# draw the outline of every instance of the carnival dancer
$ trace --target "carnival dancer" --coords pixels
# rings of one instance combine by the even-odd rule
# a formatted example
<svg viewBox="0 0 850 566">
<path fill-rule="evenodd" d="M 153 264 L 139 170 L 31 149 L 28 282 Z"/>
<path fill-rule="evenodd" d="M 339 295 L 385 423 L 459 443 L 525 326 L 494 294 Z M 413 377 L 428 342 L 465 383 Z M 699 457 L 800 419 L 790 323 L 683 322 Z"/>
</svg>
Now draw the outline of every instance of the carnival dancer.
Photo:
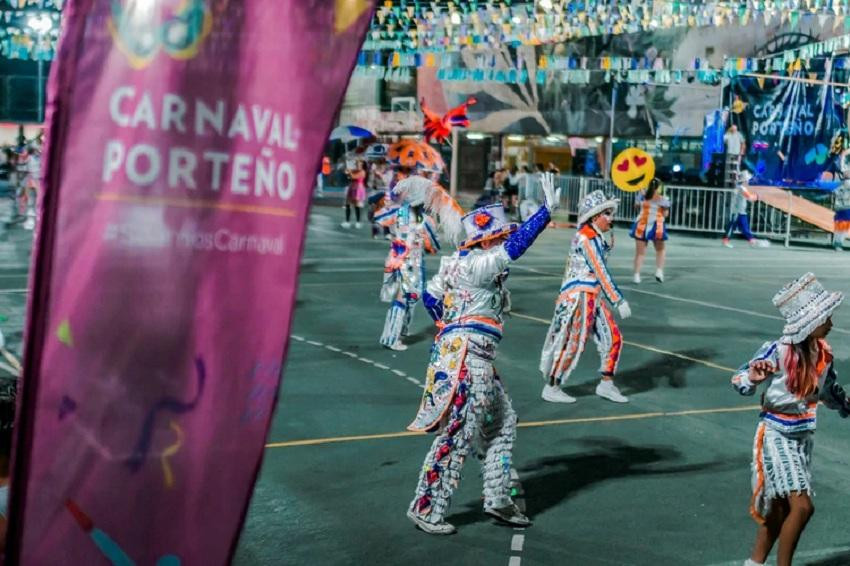
<svg viewBox="0 0 850 566">
<path fill-rule="evenodd" d="M 543 185 L 545 204 L 523 225 L 508 223 L 502 203 L 484 206 L 463 216 L 462 224 L 467 236 L 452 256 L 443 258 L 438 274 L 429 281 L 423 301 L 439 328 L 432 350 L 426 377 L 426 386 L 418 413 L 407 429 L 415 431 L 436 431 L 437 435 L 425 458 L 414 498 L 406 515 L 422 530 L 431 534 L 452 534 L 456 529 L 444 519 L 453 492 L 458 483 L 465 458 L 473 448 L 482 462 L 484 512 L 504 523 L 525 528 L 532 523 L 510 498 L 512 454 L 516 428 L 516 413 L 493 364 L 503 327 L 502 308 L 507 267 L 525 252 L 548 224 L 551 212 L 558 202 L 551 176 L 546 176 Z M 440 226 L 446 225 L 446 214 L 438 214 Z"/>
<path fill-rule="evenodd" d="M 424 214 L 421 205 L 415 206 L 405 204 L 397 207 L 393 227 L 394 234 L 389 254 L 385 263 L 384 276 L 380 297 L 382 301 L 391 303 L 386 317 L 383 331 L 379 341 L 383 346 L 396 351 L 404 351 L 408 347 L 402 343 L 402 337 L 407 336 L 410 322 L 415 305 L 421 298 L 424 290 L 425 270 L 424 253 L 436 254 L 440 247 L 432 220 Z M 375 218 L 383 218 L 382 213 Z"/>
<path fill-rule="evenodd" d="M 663 194 L 663 186 L 657 178 L 653 178 L 645 192 L 638 193 L 635 200 L 635 207 L 639 212 L 631 228 L 630 235 L 635 241 L 634 273 L 633 278 L 634 283 L 640 284 L 641 280 L 640 272 L 646 254 L 648 243 L 653 242 L 656 253 L 656 265 L 655 278 L 660 283 L 664 282 L 665 246 L 668 237 L 665 225 L 665 219 L 669 215 L 670 201 Z"/>
<path fill-rule="evenodd" d="M 814 510 L 811 498 L 813 492 L 810 469 L 817 410 L 819 401 L 845 418 L 850 414 L 850 401 L 839 384 L 833 367 L 831 350 L 825 338 L 832 327 L 831 315 L 844 299 L 843 293 L 826 291 L 811 272 L 783 287 L 772 299 L 786 321 L 781 339 L 764 344 L 747 364 L 743 365 L 732 378 L 732 386 L 743 395 L 753 395 L 761 382 L 767 383 L 761 399 L 762 409 L 753 447 L 751 514 L 759 525 L 753 550 L 745 565 L 758 566 L 764 564 L 775 542 L 779 540 L 777 565 L 790 566 L 800 536 Z"/>
<path fill-rule="evenodd" d="M 578 222 L 579 228 L 573 240 L 554 314 L 543 346 L 539 367 L 546 382 L 541 397 L 546 401 L 560 403 L 573 403 L 577 400 L 560 389 L 575 368 L 591 334 L 601 357 L 601 379 L 595 391 L 598 396 L 619 403 L 629 402 L 613 382 L 622 347 L 622 336 L 612 314 L 604 303 L 603 297 L 617 308 L 622 319 L 628 318 L 631 314 L 629 305 L 611 277 L 606 264 L 606 258 L 613 246 L 602 236 L 612 229 L 612 218 L 620 199 L 609 198 L 599 189 L 586 196 L 579 209 Z"/>
</svg>

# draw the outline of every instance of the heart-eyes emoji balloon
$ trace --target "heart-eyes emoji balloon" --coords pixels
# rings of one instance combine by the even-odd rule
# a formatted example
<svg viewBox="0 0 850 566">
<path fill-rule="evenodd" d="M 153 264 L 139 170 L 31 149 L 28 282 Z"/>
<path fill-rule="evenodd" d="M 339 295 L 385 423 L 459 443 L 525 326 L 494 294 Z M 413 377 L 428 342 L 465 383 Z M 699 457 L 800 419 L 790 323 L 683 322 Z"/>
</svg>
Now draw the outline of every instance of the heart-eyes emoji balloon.
<svg viewBox="0 0 850 566">
<path fill-rule="evenodd" d="M 655 173 L 655 166 L 653 158 L 646 152 L 638 148 L 628 148 L 616 156 L 612 163 L 611 172 L 611 177 L 616 187 L 627 192 L 633 192 L 647 188 Z"/>
</svg>

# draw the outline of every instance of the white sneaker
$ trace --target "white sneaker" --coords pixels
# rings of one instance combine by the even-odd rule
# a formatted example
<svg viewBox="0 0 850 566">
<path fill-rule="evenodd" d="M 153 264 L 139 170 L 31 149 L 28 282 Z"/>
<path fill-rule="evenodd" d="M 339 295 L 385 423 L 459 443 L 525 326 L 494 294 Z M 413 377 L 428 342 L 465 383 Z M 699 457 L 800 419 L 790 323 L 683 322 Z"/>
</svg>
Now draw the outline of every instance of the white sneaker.
<svg viewBox="0 0 850 566">
<path fill-rule="evenodd" d="M 392 234 L 388 234 L 390 233 L 386 234 L 385 234 L 384 238 L 389 241 L 393 240 L 393 238 Z"/>
<path fill-rule="evenodd" d="M 395 351 L 404 351 L 408 349 L 408 346 L 399 341 L 389 346 L 385 346 L 388 348 Z"/>
<path fill-rule="evenodd" d="M 763 239 L 759 239 L 761 240 L 757 240 L 757 247 L 764 248 L 770 247 L 771 244 L 769 240 Z"/>
<path fill-rule="evenodd" d="M 486 514 L 506 524 L 517 527 L 528 527 L 532 525 L 532 521 L 520 511 L 516 504 L 513 503 L 506 507 L 500 508 L 485 509 Z"/>
<path fill-rule="evenodd" d="M 351 227 L 351 226 L 350 222 L 346 221 L 345 221 L 340 224 L 340 225 L 342 228 L 347 229 Z"/>
<path fill-rule="evenodd" d="M 595 391 L 596 395 L 617 403 L 628 403 L 628 398 L 621 394 L 621 393 L 612 380 L 602 380 L 597 386 Z"/>
<path fill-rule="evenodd" d="M 361 227 L 361 223 L 356 221 L 355 226 L 356 229 L 360 229 Z"/>
<path fill-rule="evenodd" d="M 734 245 L 730 242 L 729 241 L 724 239 L 722 243 L 723 246 L 727 248 L 734 248 Z"/>
<path fill-rule="evenodd" d="M 655 273 L 655 278 L 657 282 L 662 283 L 663 283 L 664 279 L 664 274 L 662 269 L 657 269 Z"/>
<path fill-rule="evenodd" d="M 546 401 L 556 403 L 575 403 L 577 399 L 567 394 L 557 385 L 547 385 L 544 386 L 541 397 Z"/>
<path fill-rule="evenodd" d="M 448 535 L 456 533 L 456 528 L 443 520 L 437 523 L 430 523 L 417 515 L 411 510 L 407 510 L 407 517 L 421 530 L 429 534 L 442 535 Z"/>
<path fill-rule="evenodd" d="M 633 278 L 633 282 L 637 284 L 640 284 L 641 282 L 641 278 L 640 273 L 634 273 Z"/>
<path fill-rule="evenodd" d="M 756 562 L 749 558 L 744 562 L 744 566 L 765 566 L 765 564 Z"/>
</svg>

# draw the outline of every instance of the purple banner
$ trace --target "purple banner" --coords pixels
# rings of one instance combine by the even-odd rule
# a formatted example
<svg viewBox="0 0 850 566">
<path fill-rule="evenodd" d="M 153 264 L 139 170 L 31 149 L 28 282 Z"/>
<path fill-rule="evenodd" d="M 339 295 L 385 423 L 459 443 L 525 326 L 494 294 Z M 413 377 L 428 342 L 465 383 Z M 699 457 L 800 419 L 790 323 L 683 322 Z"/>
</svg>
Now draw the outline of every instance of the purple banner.
<svg viewBox="0 0 850 566">
<path fill-rule="evenodd" d="M 72 0 L 66 4 L 61 42 L 49 86 L 49 129 L 41 220 L 33 265 L 17 448 L 13 466 L 9 556 L 17 564 L 225 564 L 232 556 L 261 461 L 277 393 L 288 336 L 310 198 L 323 147 L 371 15 L 372 0 Z"/>
</svg>

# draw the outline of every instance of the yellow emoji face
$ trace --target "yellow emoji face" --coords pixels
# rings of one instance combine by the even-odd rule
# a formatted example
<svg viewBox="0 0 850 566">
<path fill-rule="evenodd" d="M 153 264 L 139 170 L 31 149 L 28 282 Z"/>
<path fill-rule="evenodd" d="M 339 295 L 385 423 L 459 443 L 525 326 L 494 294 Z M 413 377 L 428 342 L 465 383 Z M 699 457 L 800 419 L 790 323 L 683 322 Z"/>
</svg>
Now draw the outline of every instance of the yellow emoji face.
<svg viewBox="0 0 850 566">
<path fill-rule="evenodd" d="M 653 158 L 643 150 L 636 148 L 628 148 L 615 157 L 612 163 L 611 178 L 617 188 L 627 192 L 633 192 L 647 188 L 655 173 L 655 167 Z"/>
</svg>

